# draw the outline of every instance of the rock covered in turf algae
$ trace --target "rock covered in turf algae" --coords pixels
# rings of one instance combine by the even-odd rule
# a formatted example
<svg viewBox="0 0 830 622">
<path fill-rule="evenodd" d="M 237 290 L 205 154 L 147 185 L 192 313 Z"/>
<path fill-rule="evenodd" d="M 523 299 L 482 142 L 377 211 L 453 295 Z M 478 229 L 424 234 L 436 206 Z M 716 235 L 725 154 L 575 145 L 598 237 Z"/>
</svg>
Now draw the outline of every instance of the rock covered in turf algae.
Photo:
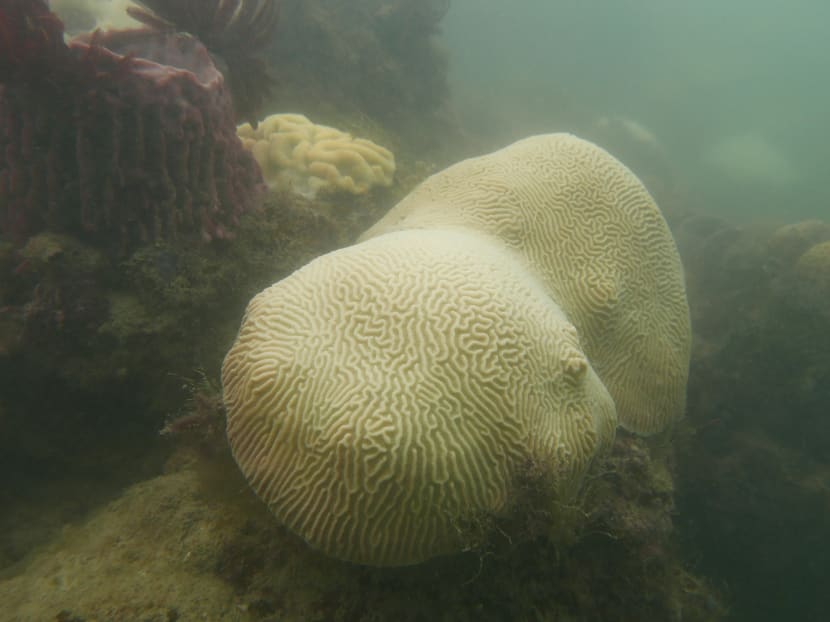
<svg viewBox="0 0 830 622">
<path fill-rule="evenodd" d="M 531 137 L 492 154 L 464 161 L 426 180 L 364 235 L 361 243 L 323 256 L 257 295 L 248 306 L 238 337 L 223 363 L 223 381 L 229 439 L 235 458 L 250 483 L 281 521 L 316 547 L 338 558 L 375 565 L 406 565 L 473 545 L 499 515 L 509 514 L 519 495 L 514 488 L 532 473 L 552 500 L 566 500 L 577 491 L 583 474 L 612 442 L 617 423 L 640 434 L 661 431 L 683 413 L 690 343 L 688 312 L 680 263 L 669 229 L 644 187 L 631 172 L 600 148 L 565 133 Z"/>
</svg>

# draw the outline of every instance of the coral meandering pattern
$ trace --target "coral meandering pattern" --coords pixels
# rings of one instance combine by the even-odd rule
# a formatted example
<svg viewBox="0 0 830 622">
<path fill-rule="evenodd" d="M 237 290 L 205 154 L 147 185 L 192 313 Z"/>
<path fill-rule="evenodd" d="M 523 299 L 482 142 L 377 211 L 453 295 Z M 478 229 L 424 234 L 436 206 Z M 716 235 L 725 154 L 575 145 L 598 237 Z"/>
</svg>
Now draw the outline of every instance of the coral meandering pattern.
<svg viewBox="0 0 830 622">
<path fill-rule="evenodd" d="M 248 122 L 239 126 L 238 133 L 244 145 L 250 150 L 259 164 L 269 189 L 292 192 L 308 197 L 314 197 L 319 192 L 330 193 L 343 192 L 351 194 L 363 194 L 376 186 L 392 185 L 395 169 L 394 155 L 388 150 L 366 139 L 353 137 L 347 133 L 329 126 L 314 124 L 304 115 L 288 113 L 271 115 L 259 123 L 255 130 Z"/>
<path fill-rule="evenodd" d="M 235 458 L 251 484 L 281 522 L 329 555 L 374 566 L 411 564 L 472 545 L 495 517 L 516 509 L 516 485 L 531 471 L 552 499 L 568 499 L 592 463 L 612 443 L 618 421 L 643 433 L 666 428 L 682 411 L 689 350 L 688 310 L 675 245 L 654 203 L 636 178 L 602 149 L 566 134 L 531 137 L 490 155 L 462 162 L 428 179 L 367 233 L 361 243 L 323 256 L 257 295 L 249 304 L 238 335 L 222 366 L 228 436 Z"/>
<path fill-rule="evenodd" d="M 567 133 L 529 137 L 494 153 L 461 162 L 427 179 L 364 234 L 363 239 L 401 229 L 435 227 L 462 227 L 488 234 L 519 253 L 540 278 L 577 328 L 588 358 L 614 398 L 622 426 L 640 434 L 656 433 L 684 414 L 691 332 L 682 267 L 669 227 L 645 187 L 627 167 L 597 146 Z"/>
<path fill-rule="evenodd" d="M 614 405 L 582 354 L 574 327 L 514 258 L 474 233 L 406 230 L 325 255 L 258 295 L 250 304 L 240 334 L 224 365 L 224 385 L 230 443 L 251 484 L 284 524 L 332 555 L 373 565 L 412 562 L 463 547 L 464 524 L 505 509 L 517 471 L 531 461 L 544 464 L 566 481 L 582 473 L 595 453 L 614 437 Z"/>
</svg>

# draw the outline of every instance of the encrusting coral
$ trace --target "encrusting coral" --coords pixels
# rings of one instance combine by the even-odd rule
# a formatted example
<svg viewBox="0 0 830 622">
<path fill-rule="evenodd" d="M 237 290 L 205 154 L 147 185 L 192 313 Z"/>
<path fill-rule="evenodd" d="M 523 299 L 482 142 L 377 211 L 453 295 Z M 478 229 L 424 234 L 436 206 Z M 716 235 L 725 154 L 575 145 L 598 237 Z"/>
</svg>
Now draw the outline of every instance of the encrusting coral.
<svg viewBox="0 0 830 622">
<path fill-rule="evenodd" d="M 329 555 L 372 565 L 404 565 L 471 546 L 492 528 L 492 520 L 517 510 L 517 483 L 530 481 L 543 492 L 540 510 L 555 523 L 560 505 L 571 500 L 589 466 L 613 441 L 617 423 L 647 434 L 664 429 L 683 412 L 690 341 L 688 313 L 677 250 L 659 211 L 635 176 L 603 150 L 568 134 L 532 137 L 489 155 L 463 162 L 429 178 L 368 232 L 361 243 L 323 256 L 256 296 L 249 305 L 236 341 L 226 357 L 222 373 L 229 442 L 237 462 L 255 490 L 283 523 Z"/>
<path fill-rule="evenodd" d="M 256 129 L 247 123 L 239 126 L 238 133 L 244 145 L 251 150 L 262 170 L 266 182 L 271 189 L 290 191 L 308 197 L 314 197 L 319 192 L 361 194 L 368 192 L 373 186 L 391 186 L 395 170 L 394 155 L 388 150 L 366 139 L 354 138 L 349 134 L 328 126 L 315 124 L 301 114 L 274 114 L 259 123 Z"/>
</svg>

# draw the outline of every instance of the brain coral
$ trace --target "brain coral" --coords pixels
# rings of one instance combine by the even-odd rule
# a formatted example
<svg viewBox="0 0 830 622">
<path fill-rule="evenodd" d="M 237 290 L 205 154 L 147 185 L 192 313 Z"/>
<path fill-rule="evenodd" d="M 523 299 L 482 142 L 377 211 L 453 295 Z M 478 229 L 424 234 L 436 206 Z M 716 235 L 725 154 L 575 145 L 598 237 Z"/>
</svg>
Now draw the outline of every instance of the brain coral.
<svg viewBox="0 0 830 622">
<path fill-rule="evenodd" d="M 224 361 L 223 378 L 229 440 L 237 461 L 255 490 L 283 523 L 329 555 L 362 563 L 399 566 L 464 548 L 487 518 L 509 509 L 515 481 L 531 466 L 563 493 L 577 483 L 593 458 L 613 440 L 616 420 L 613 402 L 582 352 L 575 329 L 540 284 L 509 252 L 476 233 L 436 230 L 395 232 L 325 255 L 257 295 L 248 306 L 237 340 Z"/>
<path fill-rule="evenodd" d="M 366 139 L 354 138 L 349 134 L 328 126 L 314 124 L 302 114 L 274 114 L 261 121 L 256 129 L 247 123 L 239 126 L 238 133 L 244 145 L 250 149 L 261 168 L 269 188 L 294 192 L 309 197 L 314 197 L 319 191 L 363 194 L 374 186 L 391 186 L 395 169 L 394 156 L 390 151 Z"/>
<path fill-rule="evenodd" d="M 520 254 L 539 276 L 578 331 L 587 356 L 614 399 L 621 425 L 642 434 L 655 433 L 683 414 L 690 347 L 690 324 L 682 269 L 674 241 L 663 218 L 644 186 L 627 168 L 601 148 L 567 133 L 529 137 L 494 153 L 461 162 L 427 179 L 363 235 L 365 239 L 405 228 L 461 227 L 489 234 Z"/>
<path fill-rule="evenodd" d="M 366 233 L 362 242 L 319 258 L 253 298 L 222 370 L 228 436 L 235 458 L 256 491 L 285 525 L 331 556 L 377 565 L 408 564 L 467 547 L 485 532 L 491 518 L 517 510 L 518 485 L 530 472 L 554 500 L 573 494 L 590 463 L 612 442 L 617 422 L 643 434 L 663 429 L 683 411 L 690 342 L 689 318 L 680 263 L 669 229 L 647 192 L 634 175 L 602 149 L 568 134 L 531 137 L 490 155 L 466 160 L 428 179 Z"/>
</svg>

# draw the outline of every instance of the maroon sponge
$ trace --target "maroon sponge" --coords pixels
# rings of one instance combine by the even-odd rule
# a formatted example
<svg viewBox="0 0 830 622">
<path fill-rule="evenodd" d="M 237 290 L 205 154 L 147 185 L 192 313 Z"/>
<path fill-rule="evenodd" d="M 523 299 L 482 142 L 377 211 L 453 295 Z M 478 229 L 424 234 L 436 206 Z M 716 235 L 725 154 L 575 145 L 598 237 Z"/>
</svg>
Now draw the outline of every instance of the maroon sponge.
<svg viewBox="0 0 830 622">
<path fill-rule="evenodd" d="M 0 231 L 18 240 L 44 228 L 82 232 L 122 247 L 155 240 L 172 239 L 183 232 L 198 232 L 206 239 L 229 237 L 241 214 L 255 207 L 263 187 L 259 167 L 237 137 L 230 95 L 222 77 L 204 46 L 190 35 L 146 29 L 99 32 L 63 43 L 63 27 L 41 0 L 6 0 L 0 14 L 0 141 Z"/>
</svg>

